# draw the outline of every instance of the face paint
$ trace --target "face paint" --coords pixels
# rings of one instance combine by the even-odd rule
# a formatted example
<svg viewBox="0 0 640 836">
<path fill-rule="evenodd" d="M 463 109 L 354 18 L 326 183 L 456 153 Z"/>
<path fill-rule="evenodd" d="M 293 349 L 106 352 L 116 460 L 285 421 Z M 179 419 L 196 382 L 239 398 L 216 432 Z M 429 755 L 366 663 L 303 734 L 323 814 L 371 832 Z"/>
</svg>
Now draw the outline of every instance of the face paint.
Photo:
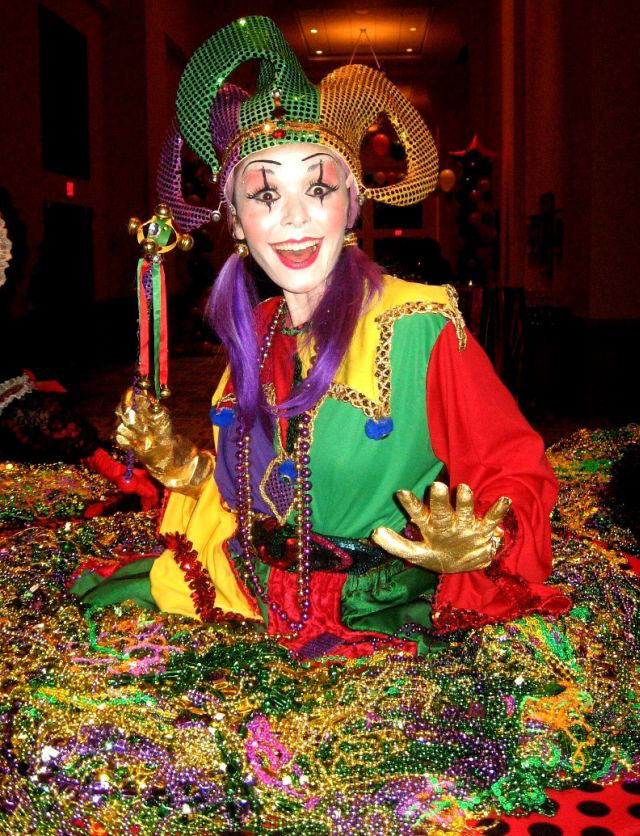
<svg viewBox="0 0 640 836">
<path fill-rule="evenodd" d="M 239 164 L 235 174 L 234 203 L 236 210 L 234 229 L 236 237 L 246 239 L 252 256 L 273 281 L 287 293 L 320 296 L 341 252 L 347 220 L 351 179 L 333 153 L 323 146 L 305 143 L 291 143 L 254 153 Z"/>
</svg>

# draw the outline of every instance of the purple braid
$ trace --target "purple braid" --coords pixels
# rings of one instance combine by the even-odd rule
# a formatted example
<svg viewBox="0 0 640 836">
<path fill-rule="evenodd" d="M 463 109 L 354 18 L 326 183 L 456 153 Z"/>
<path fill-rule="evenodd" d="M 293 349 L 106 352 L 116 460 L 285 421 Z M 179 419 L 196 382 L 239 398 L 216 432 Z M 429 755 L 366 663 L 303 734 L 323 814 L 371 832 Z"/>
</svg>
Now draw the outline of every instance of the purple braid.
<svg viewBox="0 0 640 836">
<path fill-rule="evenodd" d="M 232 372 L 237 400 L 242 414 L 248 426 L 252 426 L 259 410 L 264 404 L 259 380 L 257 355 L 258 351 L 254 313 L 253 309 L 258 301 L 254 280 L 246 270 L 242 258 L 234 254 L 228 258 L 217 277 L 207 304 L 205 315 L 226 348 Z"/>
</svg>

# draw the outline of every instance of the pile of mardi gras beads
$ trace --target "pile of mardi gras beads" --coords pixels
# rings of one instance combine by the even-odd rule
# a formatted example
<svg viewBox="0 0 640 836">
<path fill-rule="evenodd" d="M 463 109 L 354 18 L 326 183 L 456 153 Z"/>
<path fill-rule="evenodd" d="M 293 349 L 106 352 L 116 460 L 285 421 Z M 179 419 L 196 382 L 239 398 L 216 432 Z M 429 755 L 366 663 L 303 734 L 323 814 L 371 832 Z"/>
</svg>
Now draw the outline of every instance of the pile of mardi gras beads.
<svg viewBox="0 0 640 836">
<path fill-rule="evenodd" d="M 613 549 L 636 555 L 640 553 L 640 546 L 632 532 L 617 522 L 610 506 L 609 486 L 613 469 L 624 452 L 640 449 L 640 425 L 630 425 L 619 430 L 581 430 L 554 445 L 546 452 L 560 483 L 561 489 L 553 519 L 574 533 L 593 541 L 603 542 Z"/>
<path fill-rule="evenodd" d="M 558 620 L 535 616 L 451 636 L 444 650 L 422 659 L 394 651 L 379 651 L 365 659 L 300 662 L 250 626 L 201 625 L 187 618 L 147 612 L 130 604 L 82 611 L 64 587 L 78 564 L 92 559 L 106 565 L 115 553 L 154 552 L 154 515 L 121 514 L 84 521 L 61 520 L 59 528 L 32 525 L 0 536 L 0 833 L 75 834 L 198 834 L 236 832 L 300 834 L 435 833 L 469 832 L 470 823 L 492 813 L 552 812 L 545 789 L 574 786 L 586 780 L 609 782 L 635 767 L 640 751 L 640 648 L 640 588 L 633 575 L 620 569 L 619 548 L 585 526 L 584 507 L 597 508 L 610 465 L 634 438 L 632 429 L 615 435 L 578 434 L 551 451 L 561 477 L 560 511 L 554 519 L 555 582 L 572 591 L 574 608 Z M 68 468 L 80 484 L 87 476 L 81 468 Z"/>
<path fill-rule="evenodd" d="M 0 528 L 18 527 L 50 520 L 65 520 L 81 517 L 87 506 L 95 502 L 103 501 L 117 493 L 117 489 L 105 478 L 86 469 L 60 463 L 38 465 L 13 462 L 0 462 Z"/>
</svg>

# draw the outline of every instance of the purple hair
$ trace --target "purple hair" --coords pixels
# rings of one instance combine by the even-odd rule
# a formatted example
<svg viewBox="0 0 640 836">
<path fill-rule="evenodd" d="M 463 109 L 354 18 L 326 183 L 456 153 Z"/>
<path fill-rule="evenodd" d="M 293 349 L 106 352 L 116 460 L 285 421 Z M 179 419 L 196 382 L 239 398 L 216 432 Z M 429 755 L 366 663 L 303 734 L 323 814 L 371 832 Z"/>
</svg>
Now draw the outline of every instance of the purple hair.
<svg viewBox="0 0 640 836">
<path fill-rule="evenodd" d="M 278 407 L 278 413 L 287 417 L 299 414 L 313 407 L 326 392 L 349 346 L 359 318 L 382 288 L 382 270 L 357 246 L 349 246 L 343 250 L 329 278 L 327 287 L 311 318 L 309 325 L 309 339 L 313 341 L 316 359 L 309 375 L 291 394 L 290 399 Z M 258 352 L 254 311 L 257 295 L 253 279 L 247 271 L 242 258 L 233 254 L 225 263 L 214 285 L 207 307 L 206 314 L 211 325 L 227 349 L 240 413 L 249 428 L 260 413 L 273 414 L 264 399 L 259 381 Z"/>
</svg>

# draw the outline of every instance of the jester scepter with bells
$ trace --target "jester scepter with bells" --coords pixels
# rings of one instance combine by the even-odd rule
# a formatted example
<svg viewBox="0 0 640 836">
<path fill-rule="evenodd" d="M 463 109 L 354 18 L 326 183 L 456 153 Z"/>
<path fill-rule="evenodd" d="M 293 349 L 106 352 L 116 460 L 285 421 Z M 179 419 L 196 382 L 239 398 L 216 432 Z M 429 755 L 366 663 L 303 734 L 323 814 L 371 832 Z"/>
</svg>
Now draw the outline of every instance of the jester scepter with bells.
<svg viewBox="0 0 640 836">
<path fill-rule="evenodd" d="M 166 549 L 159 557 L 124 568 L 136 582 L 136 598 L 151 607 L 208 621 L 231 618 L 253 623 L 303 658 L 361 656 L 386 645 L 424 654 L 438 648 L 448 631 L 512 619 L 528 613 L 559 614 L 571 605 L 563 591 L 545 584 L 551 570 L 550 515 L 557 489 L 539 437 L 528 425 L 460 317 L 453 288 L 411 284 L 386 274 L 360 249 L 353 229 L 365 199 L 402 207 L 422 200 L 435 188 L 438 166 L 433 138 L 422 117 L 384 73 L 354 63 L 331 72 L 316 86 L 310 82 L 273 20 L 247 16 L 220 29 L 193 54 L 178 86 L 177 115 L 164 149 L 157 186 L 163 206 L 143 232 L 134 224 L 148 251 L 140 265 L 141 349 L 145 353 L 147 310 L 154 311 L 155 398 L 146 383 L 119 407 L 117 438 L 171 492 L 161 525 Z M 212 169 L 236 246 L 214 283 L 206 315 L 227 350 L 228 365 L 212 399 L 213 454 L 174 434 L 168 409 L 159 401 L 166 383 L 163 289 L 157 259 L 175 227 L 182 237 L 221 212 L 187 205 L 180 191 L 180 151 L 183 141 Z M 364 188 L 358 150 L 368 127 L 386 113 L 406 151 L 407 174 L 401 182 L 379 188 Z M 253 58 L 261 63 L 256 92 L 250 94 L 225 80 L 238 65 Z M 92 590 L 93 603 L 129 597 L 127 576 L 118 576 Z M 274 282 L 274 296 L 258 305 L 251 269 L 255 262 Z M 437 478 L 445 465 L 457 497 Z M 144 381 L 150 374 L 143 358 L 139 369 Z"/>
</svg>

